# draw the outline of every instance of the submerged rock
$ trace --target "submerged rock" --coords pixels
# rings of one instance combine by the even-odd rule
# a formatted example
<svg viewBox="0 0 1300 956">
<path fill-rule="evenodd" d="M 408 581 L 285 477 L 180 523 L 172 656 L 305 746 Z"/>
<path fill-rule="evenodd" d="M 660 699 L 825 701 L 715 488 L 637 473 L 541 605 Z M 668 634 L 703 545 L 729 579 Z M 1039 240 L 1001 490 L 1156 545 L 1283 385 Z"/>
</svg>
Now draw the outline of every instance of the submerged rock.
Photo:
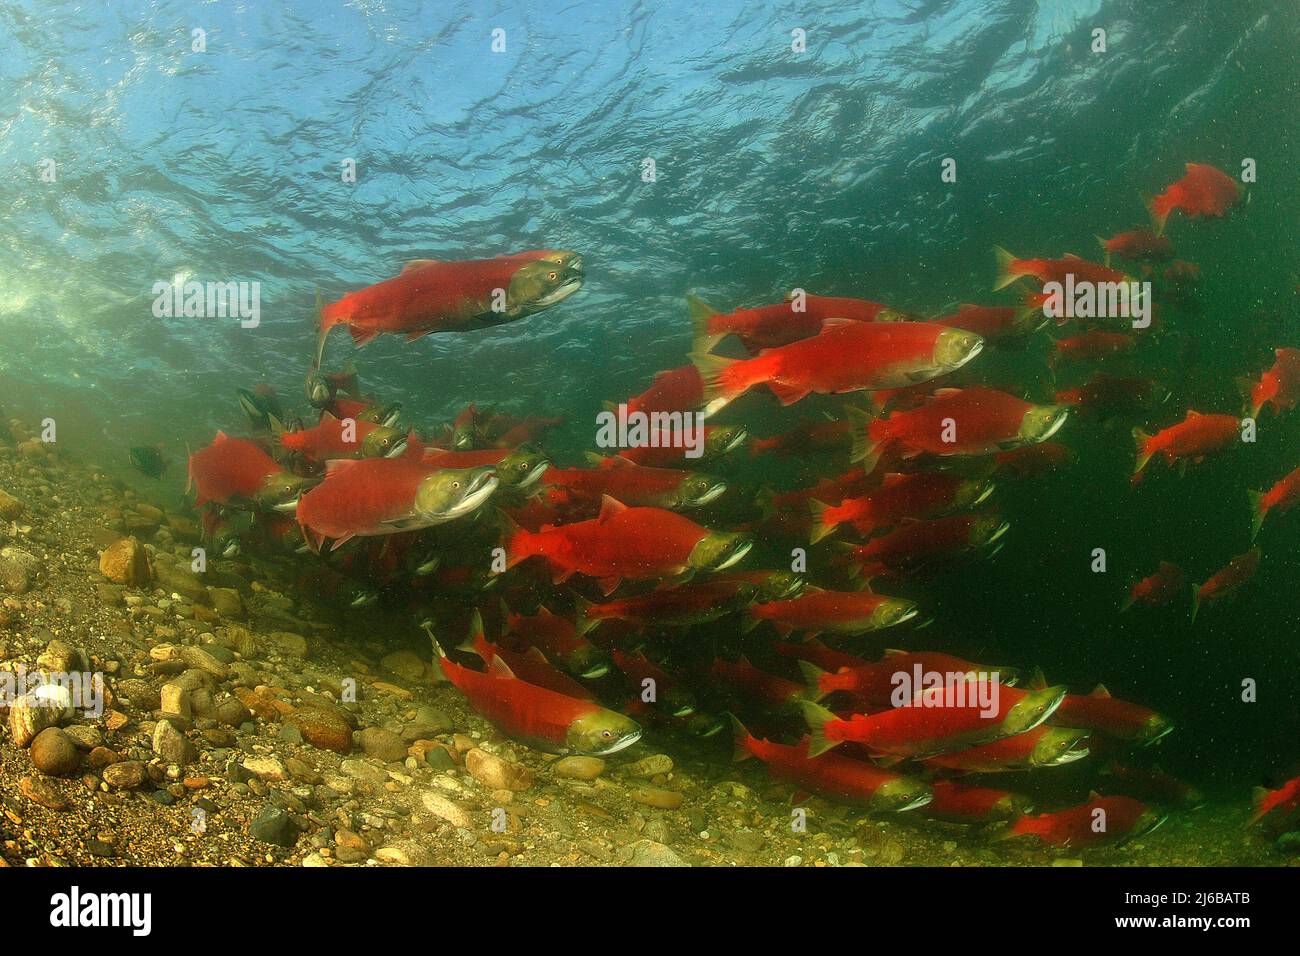
<svg viewBox="0 0 1300 956">
<path fill-rule="evenodd" d="M 39 559 L 28 552 L 16 547 L 4 547 L 0 552 L 0 589 L 13 594 L 24 594 L 30 590 L 40 565 Z"/>
<path fill-rule="evenodd" d="M 146 584 L 153 578 L 153 569 L 146 550 L 135 537 L 127 537 L 119 540 L 110 545 L 101 552 L 99 565 L 101 573 L 111 582 L 136 587 Z"/>
</svg>

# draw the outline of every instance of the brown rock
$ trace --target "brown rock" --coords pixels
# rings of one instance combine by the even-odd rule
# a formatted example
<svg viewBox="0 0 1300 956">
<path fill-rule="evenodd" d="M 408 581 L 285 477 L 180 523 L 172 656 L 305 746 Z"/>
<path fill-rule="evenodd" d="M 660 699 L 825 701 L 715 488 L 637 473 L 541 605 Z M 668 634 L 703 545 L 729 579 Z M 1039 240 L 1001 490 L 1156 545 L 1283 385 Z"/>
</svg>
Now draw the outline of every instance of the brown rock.
<svg viewBox="0 0 1300 956">
<path fill-rule="evenodd" d="M 399 735 L 379 727 L 368 727 L 360 732 L 358 741 L 363 751 L 368 755 L 388 763 L 399 762 L 403 761 L 407 755 L 407 748 Z"/>
<path fill-rule="evenodd" d="M 142 762 L 133 760 L 115 762 L 103 769 L 103 781 L 113 789 L 132 789 L 142 786 L 148 778 L 147 770 Z"/>
<path fill-rule="evenodd" d="M 287 722 L 298 728 L 304 740 L 315 747 L 334 751 L 341 754 L 349 754 L 352 748 L 352 728 L 346 718 L 337 711 L 314 707 L 304 707 L 295 711 L 286 718 Z"/>
<path fill-rule="evenodd" d="M 465 754 L 465 766 L 469 773 L 480 783 L 492 790 L 508 790 L 513 791 L 529 789 L 533 782 L 533 774 L 529 769 L 520 765 L 511 763 L 485 751 L 475 748 Z"/>
<path fill-rule="evenodd" d="M 71 774 L 78 768 L 80 761 L 80 754 L 73 740 L 62 729 L 51 727 L 40 732 L 31 743 L 30 756 L 33 764 L 39 771 L 50 776 L 65 776 Z"/>
<path fill-rule="evenodd" d="M 23 510 L 23 506 L 20 501 L 1 489 L 0 492 L 0 519 L 5 520 L 14 520 L 20 516 Z"/>
<path fill-rule="evenodd" d="M 115 583 L 138 587 L 148 583 L 153 575 L 153 569 L 146 550 L 135 537 L 130 537 L 120 540 L 104 549 L 100 556 L 100 571 L 109 580 Z"/>
<path fill-rule="evenodd" d="M 26 776 L 19 781 L 19 789 L 23 796 L 44 807 L 55 810 L 62 810 L 67 808 L 68 802 L 58 790 L 47 781 L 36 777 Z"/>
</svg>

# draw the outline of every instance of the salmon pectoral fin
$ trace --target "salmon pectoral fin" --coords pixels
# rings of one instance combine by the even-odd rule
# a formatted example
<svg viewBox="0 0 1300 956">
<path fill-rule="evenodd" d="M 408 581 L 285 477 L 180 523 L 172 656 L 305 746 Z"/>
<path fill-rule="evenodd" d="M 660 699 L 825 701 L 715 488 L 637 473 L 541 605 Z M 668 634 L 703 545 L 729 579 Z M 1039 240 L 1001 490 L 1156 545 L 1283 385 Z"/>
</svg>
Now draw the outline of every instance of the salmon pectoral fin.
<svg viewBox="0 0 1300 956">
<path fill-rule="evenodd" d="M 808 387 L 799 385 L 791 385 L 775 380 L 770 380 L 767 385 L 783 406 L 788 406 L 796 403 L 809 395 L 811 391 Z"/>
<path fill-rule="evenodd" d="M 356 348 L 361 348 L 378 336 L 379 332 L 375 330 L 360 329 L 355 326 L 349 326 L 349 330 Z"/>
</svg>

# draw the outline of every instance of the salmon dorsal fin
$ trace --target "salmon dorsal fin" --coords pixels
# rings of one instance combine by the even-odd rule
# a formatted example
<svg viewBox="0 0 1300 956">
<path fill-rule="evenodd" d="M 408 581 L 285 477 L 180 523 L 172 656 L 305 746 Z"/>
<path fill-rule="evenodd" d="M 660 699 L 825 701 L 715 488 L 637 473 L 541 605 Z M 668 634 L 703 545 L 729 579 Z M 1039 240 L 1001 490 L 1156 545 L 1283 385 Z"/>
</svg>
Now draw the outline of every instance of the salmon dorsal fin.
<svg viewBox="0 0 1300 956">
<path fill-rule="evenodd" d="M 408 431 L 407 440 L 407 446 L 399 457 L 399 460 L 404 459 L 411 461 L 418 461 L 422 459 L 425 451 L 425 446 L 418 436 L 414 429 Z"/>
<path fill-rule="evenodd" d="M 406 261 L 402 266 L 401 275 L 405 273 L 439 263 L 439 260 L 431 259 L 415 259 Z"/>
<path fill-rule="evenodd" d="M 930 397 L 935 398 L 944 398 L 953 396 L 959 394 L 963 391 L 961 388 L 951 387 L 943 387 L 935 390 Z"/>
<path fill-rule="evenodd" d="M 906 480 L 907 476 L 901 473 L 888 473 L 883 476 L 881 484 L 882 487 L 893 485 Z"/>
<path fill-rule="evenodd" d="M 319 423 L 322 424 L 339 422 L 341 419 L 328 410 L 322 410 L 320 414 Z"/>
<path fill-rule="evenodd" d="M 512 670 L 500 656 L 494 655 L 488 665 L 487 673 L 491 676 L 498 679 L 518 679 Z"/>
<path fill-rule="evenodd" d="M 603 495 L 601 501 L 601 508 L 597 520 L 603 522 L 622 512 L 627 510 L 627 506 L 623 504 L 611 496 L 607 495 Z"/>
<path fill-rule="evenodd" d="M 229 436 L 222 430 L 218 430 L 214 439 L 213 444 L 219 444 L 231 440 Z"/>
<path fill-rule="evenodd" d="M 1094 802 L 1102 799 L 1101 795 L 1094 789 L 1089 791 L 1088 798 L 1089 802 Z"/>
<path fill-rule="evenodd" d="M 325 462 L 325 474 L 326 478 L 335 477 L 345 473 L 350 469 L 361 463 L 361 460 L 347 459 L 330 459 Z"/>
<path fill-rule="evenodd" d="M 523 656 L 533 660 L 539 663 L 549 665 L 549 661 L 543 652 L 535 646 L 530 646 Z"/>
<path fill-rule="evenodd" d="M 1099 699 L 1107 699 L 1111 698 L 1111 694 L 1104 685 L 1099 683 L 1088 696 Z"/>
</svg>

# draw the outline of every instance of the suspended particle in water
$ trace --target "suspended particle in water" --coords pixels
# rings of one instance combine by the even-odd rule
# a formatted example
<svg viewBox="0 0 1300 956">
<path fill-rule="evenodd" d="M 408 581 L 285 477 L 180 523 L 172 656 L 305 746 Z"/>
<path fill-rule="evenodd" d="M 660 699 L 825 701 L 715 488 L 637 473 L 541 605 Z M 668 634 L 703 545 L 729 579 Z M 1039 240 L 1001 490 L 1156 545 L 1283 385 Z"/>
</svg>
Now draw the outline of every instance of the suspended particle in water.
<svg viewBox="0 0 1300 956">
<path fill-rule="evenodd" d="M 355 184 L 357 181 L 357 161 L 353 158 L 345 158 L 340 162 L 341 170 L 341 181 L 346 184 Z"/>
<path fill-rule="evenodd" d="M 201 547 L 194 547 L 191 552 L 192 559 L 191 566 L 191 570 L 195 573 L 205 573 L 207 568 L 207 557 L 205 548 Z"/>
<path fill-rule="evenodd" d="M 1107 38 L 1106 31 L 1102 28 L 1094 28 L 1091 32 L 1091 51 L 1094 53 L 1103 53 L 1107 52 Z"/>
<path fill-rule="evenodd" d="M 945 183 L 955 183 L 957 178 L 956 167 L 956 159 L 949 157 L 941 160 L 941 181 Z"/>
<path fill-rule="evenodd" d="M 1106 553 L 1104 548 L 1094 548 L 1091 553 L 1092 556 L 1091 569 L 1093 573 L 1105 573 L 1107 569 L 1106 566 Z"/>
<path fill-rule="evenodd" d="M 191 46 L 192 52 L 199 53 L 206 53 L 206 31 L 202 28 L 194 28 L 191 32 L 192 41 Z"/>
</svg>

